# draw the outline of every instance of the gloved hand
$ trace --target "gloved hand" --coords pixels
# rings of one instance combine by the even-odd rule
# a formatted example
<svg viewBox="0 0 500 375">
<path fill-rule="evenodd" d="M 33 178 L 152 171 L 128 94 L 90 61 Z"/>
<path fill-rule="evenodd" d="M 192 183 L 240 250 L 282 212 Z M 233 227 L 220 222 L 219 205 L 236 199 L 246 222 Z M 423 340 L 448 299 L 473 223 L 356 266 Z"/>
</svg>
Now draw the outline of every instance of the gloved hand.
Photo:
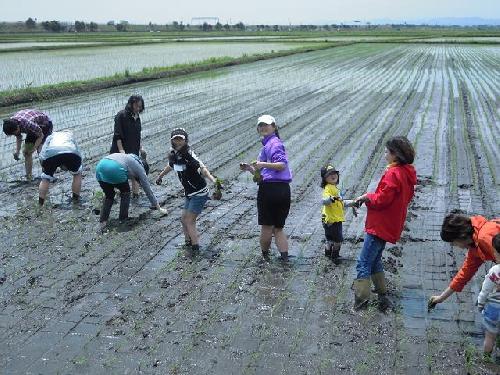
<svg viewBox="0 0 500 375">
<path fill-rule="evenodd" d="M 162 177 L 157 177 L 157 180 L 156 178 L 155 182 L 157 185 L 161 185 L 162 183 Z"/>
<path fill-rule="evenodd" d="M 20 159 L 19 154 L 18 152 L 14 152 L 13 155 L 14 160 L 19 161 Z"/>
<path fill-rule="evenodd" d="M 478 310 L 481 314 L 482 313 L 484 309 L 484 304 L 479 304 L 479 303 L 477 304 Z"/>
</svg>

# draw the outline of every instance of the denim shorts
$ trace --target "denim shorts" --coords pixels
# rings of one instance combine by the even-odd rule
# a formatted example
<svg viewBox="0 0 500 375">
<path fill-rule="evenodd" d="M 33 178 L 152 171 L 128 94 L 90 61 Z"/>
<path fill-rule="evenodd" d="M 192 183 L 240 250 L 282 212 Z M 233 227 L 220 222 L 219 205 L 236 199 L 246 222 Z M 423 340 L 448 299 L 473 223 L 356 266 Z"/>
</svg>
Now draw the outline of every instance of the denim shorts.
<svg viewBox="0 0 500 375">
<path fill-rule="evenodd" d="M 486 303 L 482 313 L 483 317 L 483 325 L 485 329 L 489 332 L 493 334 L 498 334 L 499 330 L 499 326 L 500 322 L 499 323 L 500 313 L 500 307 L 498 304 L 490 303 Z"/>
<path fill-rule="evenodd" d="M 185 197 L 184 209 L 198 215 L 202 212 L 203 209 L 205 204 L 209 198 L 208 194 L 206 195 L 196 195 L 189 197 Z"/>
</svg>

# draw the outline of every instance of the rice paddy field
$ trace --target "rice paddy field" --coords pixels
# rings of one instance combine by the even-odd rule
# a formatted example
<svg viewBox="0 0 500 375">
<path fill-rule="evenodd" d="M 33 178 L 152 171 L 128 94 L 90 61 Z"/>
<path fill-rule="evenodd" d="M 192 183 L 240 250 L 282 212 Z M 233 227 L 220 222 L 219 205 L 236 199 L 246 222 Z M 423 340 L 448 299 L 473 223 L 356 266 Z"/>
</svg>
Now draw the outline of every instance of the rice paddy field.
<svg viewBox="0 0 500 375">
<path fill-rule="evenodd" d="M 56 130 L 72 129 L 84 154 L 83 202 L 76 207 L 68 203 L 71 176 L 60 172 L 50 191 L 50 202 L 42 209 L 37 208 L 37 182 L 23 181 L 23 161 L 13 161 L 14 138 L 0 139 L 0 253 L 2 278 L 0 298 L 0 366 L 6 374 L 44 373 L 273 374 L 498 374 L 500 367 L 481 361 L 483 332 L 475 303 L 482 280 L 490 264 L 484 264 L 468 287 L 428 313 L 426 299 L 444 289 L 463 261 L 465 253 L 440 240 L 439 231 L 443 217 L 452 209 L 490 217 L 499 215 L 500 166 L 498 162 L 500 131 L 500 47 L 496 45 L 396 43 L 360 43 L 176 77 L 28 104 L 50 114 Z M 102 196 L 94 176 L 96 163 L 109 151 L 113 129 L 113 117 L 131 94 L 142 94 L 147 110 L 142 114 L 143 142 L 151 167 L 151 182 L 166 163 L 171 128 L 186 127 L 194 150 L 214 174 L 225 180 L 222 201 L 209 201 L 199 220 L 202 250 L 196 255 L 184 249 L 179 218 L 183 202 L 182 189 L 175 175 L 152 187 L 169 214 L 161 218 L 149 209 L 145 194 L 131 204 L 132 221 L 124 224 L 112 219 L 109 232 L 98 234 L 98 218 L 93 212 Z M 361 313 L 351 311 L 356 259 L 362 245 L 365 207 L 356 218 L 347 212 L 341 265 L 336 266 L 323 256 L 319 169 L 328 162 L 340 169 L 341 187 L 350 198 L 374 189 L 385 168 L 384 142 L 393 135 L 405 135 L 415 144 L 418 182 L 400 243 L 386 247 L 384 261 L 394 310 L 383 315 L 374 306 Z M 255 127 L 258 115 L 269 113 L 277 119 L 293 172 L 291 212 L 285 227 L 294 259 L 282 264 L 275 255 L 267 262 L 260 255 L 256 205 L 257 186 L 239 168 L 239 162 L 255 160 L 261 146 Z M 80 74 L 60 61 L 52 76 Z M 2 119 L 25 106 L 0 108 Z M 157 54 L 137 56 L 143 63 Z M 99 61 L 117 60 L 103 54 Z M 156 52 L 165 47 L 147 46 Z M 56 59 L 64 51 L 52 51 Z M 111 218 L 118 216 L 116 203 Z"/>
<path fill-rule="evenodd" d="M 301 44 L 289 43 L 157 43 L 153 44 L 124 46 L 113 46 L 86 48 L 15 52 L 0 54 L 0 61 L 3 67 L 0 73 L 0 91 L 53 84 L 71 81 L 79 81 L 122 73 L 127 70 L 132 73 L 140 71 L 144 68 L 160 67 L 181 64 L 193 63 L 213 57 L 234 57 L 297 48 Z"/>
</svg>

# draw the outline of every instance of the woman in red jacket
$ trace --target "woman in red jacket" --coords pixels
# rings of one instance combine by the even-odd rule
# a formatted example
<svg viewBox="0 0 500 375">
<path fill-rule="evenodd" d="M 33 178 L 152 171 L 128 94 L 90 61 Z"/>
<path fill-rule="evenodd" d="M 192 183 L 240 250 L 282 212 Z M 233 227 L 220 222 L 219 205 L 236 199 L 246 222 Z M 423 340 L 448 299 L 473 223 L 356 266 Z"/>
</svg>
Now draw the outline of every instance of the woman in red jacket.
<svg viewBox="0 0 500 375">
<path fill-rule="evenodd" d="M 442 240 L 460 248 L 468 250 L 465 260 L 461 268 L 446 289 L 439 296 L 432 296 L 429 301 L 429 307 L 434 307 L 435 305 L 444 301 L 455 292 L 461 292 L 465 286 L 475 274 L 481 265 L 486 261 L 493 261 L 500 264 L 500 258 L 493 249 L 492 238 L 500 232 L 500 217 L 489 221 L 482 216 L 474 216 L 470 217 L 458 214 L 449 214 L 444 219 L 441 230 L 441 236 Z"/>
<path fill-rule="evenodd" d="M 395 137 L 387 141 L 385 157 L 389 164 L 374 193 L 368 193 L 356 198 L 358 204 L 365 203 L 368 210 L 365 225 L 365 237 L 362 250 L 357 260 L 357 276 L 354 282 L 355 298 L 354 309 L 366 308 L 369 300 L 371 282 L 372 280 L 379 299 L 379 310 L 384 311 L 391 305 L 385 293 L 387 292 L 382 260 L 382 253 L 387 242 L 394 243 L 399 240 L 406 217 L 408 205 L 414 194 L 414 187 L 417 181 L 415 169 L 412 165 L 415 155 L 414 148 L 406 137 Z"/>
</svg>

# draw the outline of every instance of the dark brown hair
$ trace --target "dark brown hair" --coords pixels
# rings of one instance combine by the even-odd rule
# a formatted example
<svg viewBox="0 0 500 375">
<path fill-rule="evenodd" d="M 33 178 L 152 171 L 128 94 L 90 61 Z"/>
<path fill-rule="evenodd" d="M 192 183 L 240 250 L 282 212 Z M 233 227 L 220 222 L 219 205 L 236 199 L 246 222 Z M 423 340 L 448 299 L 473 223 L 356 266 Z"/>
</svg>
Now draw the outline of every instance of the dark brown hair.
<svg viewBox="0 0 500 375">
<path fill-rule="evenodd" d="M 413 164 L 415 156 L 415 151 L 411 143 L 406 137 L 402 136 L 398 136 L 392 138 L 387 141 L 385 145 L 388 150 L 395 156 L 398 163 L 403 165 L 404 164 Z"/>
<path fill-rule="evenodd" d="M 492 240 L 492 244 L 495 250 L 500 253 L 500 233 L 494 236 Z"/>
<path fill-rule="evenodd" d="M 449 214 L 444 218 L 441 229 L 441 239 L 446 242 L 452 242 L 456 240 L 472 240 L 474 230 L 472 224 L 470 217 L 464 215 L 458 214 Z"/>
<path fill-rule="evenodd" d="M 138 112 L 141 113 L 145 110 L 145 106 L 143 97 L 140 95 L 133 95 L 129 97 L 127 104 L 125 108 L 128 112 L 133 112 L 133 104 L 136 103 L 141 103 L 142 105 L 142 109 Z"/>
<path fill-rule="evenodd" d="M 13 119 L 6 119 L 4 120 L 3 121 L 3 132 L 7 135 L 12 135 L 17 131 L 18 127 L 19 124 L 18 124 L 17 120 Z"/>
</svg>

